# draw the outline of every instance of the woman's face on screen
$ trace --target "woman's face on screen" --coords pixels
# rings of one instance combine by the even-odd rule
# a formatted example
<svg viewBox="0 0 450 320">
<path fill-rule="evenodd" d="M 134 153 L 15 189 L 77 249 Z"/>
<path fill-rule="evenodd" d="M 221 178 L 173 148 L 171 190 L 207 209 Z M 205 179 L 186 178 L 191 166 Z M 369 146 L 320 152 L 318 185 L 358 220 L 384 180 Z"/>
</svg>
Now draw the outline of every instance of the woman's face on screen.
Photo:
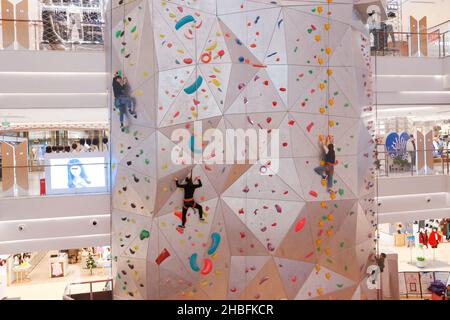
<svg viewBox="0 0 450 320">
<path fill-rule="evenodd" d="M 75 177 L 79 177 L 81 173 L 81 169 L 80 166 L 76 165 L 72 166 L 71 166 L 70 170 L 71 174 Z"/>
</svg>

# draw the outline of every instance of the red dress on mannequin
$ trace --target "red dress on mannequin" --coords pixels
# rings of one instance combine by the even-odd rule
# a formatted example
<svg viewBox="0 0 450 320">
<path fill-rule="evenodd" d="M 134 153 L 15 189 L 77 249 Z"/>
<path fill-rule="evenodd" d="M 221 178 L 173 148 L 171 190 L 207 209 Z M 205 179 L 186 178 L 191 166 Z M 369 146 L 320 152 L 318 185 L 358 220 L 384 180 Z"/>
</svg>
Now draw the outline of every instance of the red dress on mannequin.
<svg viewBox="0 0 450 320">
<path fill-rule="evenodd" d="M 426 232 L 420 232 L 419 235 L 419 243 L 422 244 L 428 248 L 428 236 Z"/>
<path fill-rule="evenodd" d="M 441 240 L 440 238 L 441 238 L 439 234 L 436 231 L 432 230 L 428 238 L 428 241 L 432 248 L 437 248 L 438 245 Z"/>
</svg>

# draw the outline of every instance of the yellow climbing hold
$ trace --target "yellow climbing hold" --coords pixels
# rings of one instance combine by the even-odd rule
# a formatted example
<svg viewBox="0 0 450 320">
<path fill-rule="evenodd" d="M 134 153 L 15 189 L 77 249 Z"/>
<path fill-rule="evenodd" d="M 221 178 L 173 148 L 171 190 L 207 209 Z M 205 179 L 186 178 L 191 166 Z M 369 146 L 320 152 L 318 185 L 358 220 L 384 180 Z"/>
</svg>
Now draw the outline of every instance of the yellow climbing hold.
<svg viewBox="0 0 450 320">
<path fill-rule="evenodd" d="M 324 64 L 323 63 L 323 60 L 320 56 L 318 59 L 319 66 L 320 65 Z"/>
<path fill-rule="evenodd" d="M 324 294 L 322 293 L 324 293 L 322 288 L 319 288 L 316 290 L 318 295 L 320 296 Z"/>
<path fill-rule="evenodd" d="M 329 229 L 327 230 L 327 234 L 330 238 L 334 233 L 333 229 Z"/>
<path fill-rule="evenodd" d="M 333 73 L 333 70 L 332 69 L 328 69 L 327 72 L 327 73 L 330 77 Z"/>
<path fill-rule="evenodd" d="M 334 98 L 330 98 L 329 101 L 329 105 L 332 106 L 334 105 Z"/>
<path fill-rule="evenodd" d="M 319 227 L 323 227 L 324 226 L 324 222 L 325 221 L 321 220 L 319 222 Z"/>
<path fill-rule="evenodd" d="M 337 197 L 336 196 L 333 192 L 330 192 L 330 199 L 333 200 Z"/>
<path fill-rule="evenodd" d="M 327 208 L 327 203 L 324 201 L 321 202 L 321 207 L 325 209 Z"/>
<path fill-rule="evenodd" d="M 324 26 L 325 30 L 327 30 L 327 31 L 331 28 L 331 24 L 330 23 L 326 23 Z"/>
<path fill-rule="evenodd" d="M 318 43 L 321 39 L 321 36 L 319 35 L 315 35 L 315 39 Z"/>
<path fill-rule="evenodd" d="M 318 6 L 317 9 L 318 13 L 322 13 L 323 11 L 323 7 L 322 6 Z"/>
<path fill-rule="evenodd" d="M 327 110 L 323 107 L 322 106 L 319 110 L 321 114 L 324 114 L 326 111 Z"/>
<path fill-rule="evenodd" d="M 206 48 L 206 51 L 212 51 L 217 48 L 217 42 L 214 42 L 210 47 Z"/>
<path fill-rule="evenodd" d="M 331 275 L 330 273 L 326 273 L 325 276 L 325 277 L 328 281 L 329 279 L 330 281 Z"/>
<path fill-rule="evenodd" d="M 320 89 L 323 90 L 325 89 L 325 84 L 324 83 L 320 83 L 319 86 Z"/>
<path fill-rule="evenodd" d="M 208 285 L 208 281 L 207 280 L 203 280 L 203 282 L 202 280 L 200 284 L 203 286 L 204 286 Z"/>
<path fill-rule="evenodd" d="M 320 272 L 321 268 L 319 264 L 316 264 L 315 267 L 316 271 L 319 272 Z"/>
<path fill-rule="evenodd" d="M 331 54 L 332 51 L 331 48 L 327 47 L 325 50 L 325 51 L 327 54 Z"/>
<path fill-rule="evenodd" d="M 316 240 L 316 245 L 319 246 L 321 245 L 321 240 L 319 239 Z"/>
<path fill-rule="evenodd" d="M 333 122 L 335 121 L 331 120 L 329 122 L 329 127 L 333 127 L 335 123 Z"/>
<path fill-rule="evenodd" d="M 327 217 L 328 222 L 329 221 L 333 221 L 334 217 L 333 214 L 329 214 Z"/>
<path fill-rule="evenodd" d="M 144 96 L 143 95 L 143 91 L 141 89 L 137 89 L 139 90 L 136 90 L 135 96 L 138 97 Z"/>
</svg>

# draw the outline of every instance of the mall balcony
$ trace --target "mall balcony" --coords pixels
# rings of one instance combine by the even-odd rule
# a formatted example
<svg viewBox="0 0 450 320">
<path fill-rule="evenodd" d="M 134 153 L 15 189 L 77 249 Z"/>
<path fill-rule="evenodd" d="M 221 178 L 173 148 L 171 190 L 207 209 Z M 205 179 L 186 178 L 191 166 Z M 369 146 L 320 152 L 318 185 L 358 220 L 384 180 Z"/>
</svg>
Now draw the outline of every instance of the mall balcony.
<svg viewBox="0 0 450 320">
<path fill-rule="evenodd" d="M 375 96 L 374 103 L 377 108 L 377 153 L 378 227 L 380 243 L 380 251 L 398 255 L 398 267 L 400 282 L 407 273 L 429 271 L 433 274 L 448 270 L 450 266 L 449 243 L 443 243 L 436 249 L 424 251 L 418 245 L 418 236 L 420 228 L 439 227 L 439 222 L 450 216 L 450 157 L 448 148 L 450 109 L 450 45 L 449 20 L 425 31 L 413 33 L 383 32 L 374 35 L 374 44 L 372 48 L 373 70 L 375 77 Z M 427 265 L 425 269 L 417 267 L 412 256 L 417 254 L 426 257 Z M 393 150 L 397 148 L 390 143 L 394 140 L 398 142 L 404 139 L 403 151 L 397 153 Z M 416 245 L 412 247 L 407 239 L 415 239 Z"/>
<path fill-rule="evenodd" d="M 43 21 L 38 18 L 34 20 L 11 19 L 3 12 L 0 21 L 0 156 L 0 256 L 8 261 L 19 253 L 27 253 L 27 261 L 31 267 L 23 270 L 8 269 L 8 284 L 29 282 L 29 274 L 33 271 L 33 284 L 48 278 L 48 265 L 57 266 L 61 263 L 63 275 L 79 282 L 89 271 L 85 267 L 88 252 L 93 253 L 98 269 L 102 261 L 96 259 L 100 254 L 98 249 L 110 245 L 109 154 L 108 150 L 109 124 L 107 79 L 102 24 L 83 25 L 82 39 L 71 41 L 67 39 L 50 39 L 44 35 Z M 110 277 L 110 270 L 104 262 L 104 268 L 99 269 L 87 280 L 96 280 L 95 286 L 104 286 L 103 280 Z M 66 285 L 63 281 L 43 284 L 61 288 L 53 298 L 62 299 Z M 77 179 L 71 182 L 68 161 L 73 162 L 70 170 L 81 171 Z M 9 297 L 21 296 L 19 286 L 10 286 Z M 29 297 L 40 295 L 29 286 Z M 72 296 L 88 290 L 71 289 Z M 30 7 L 30 15 L 35 11 Z"/>
</svg>

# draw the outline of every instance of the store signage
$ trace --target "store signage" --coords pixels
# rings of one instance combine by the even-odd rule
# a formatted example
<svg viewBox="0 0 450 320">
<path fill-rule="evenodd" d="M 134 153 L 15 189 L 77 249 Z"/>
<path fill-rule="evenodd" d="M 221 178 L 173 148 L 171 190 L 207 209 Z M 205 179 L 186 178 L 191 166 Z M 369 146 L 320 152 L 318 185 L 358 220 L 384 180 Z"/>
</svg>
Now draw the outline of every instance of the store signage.
<svg viewBox="0 0 450 320">
<path fill-rule="evenodd" d="M 391 132 L 386 138 L 385 146 L 388 153 L 392 159 L 406 160 L 408 158 L 407 147 L 407 142 L 409 138 L 410 137 L 408 133 L 404 132 L 399 135 L 399 134 L 395 132 Z"/>
</svg>

